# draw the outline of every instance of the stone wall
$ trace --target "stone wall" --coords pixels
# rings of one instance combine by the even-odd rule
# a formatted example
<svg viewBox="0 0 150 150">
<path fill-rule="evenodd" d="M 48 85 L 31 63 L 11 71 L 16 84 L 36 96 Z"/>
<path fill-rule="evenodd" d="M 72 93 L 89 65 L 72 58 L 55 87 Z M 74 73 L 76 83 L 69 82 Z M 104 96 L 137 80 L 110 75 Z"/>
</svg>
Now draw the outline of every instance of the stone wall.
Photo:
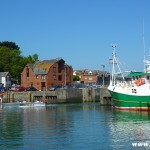
<svg viewBox="0 0 150 150">
<path fill-rule="evenodd" d="M 61 103 L 86 102 L 99 102 L 104 105 L 111 105 L 111 98 L 109 93 L 107 89 L 105 88 L 96 88 L 98 89 L 90 88 L 86 88 L 80 89 L 74 88 L 70 88 L 68 89 L 58 89 L 55 91 L 44 91 L 26 92 L 15 92 L 9 91 L 3 94 L 3 102 L 8 103 L 6 102 L 11 103 L 19 101 L 33 102 L 37 100 L 41 101 L 45 100 L 49 103 Z"/>
<path fill-rule="evenodd" d="M 84 88 L 83 90 L 82 88 L 83 102 L 95 102 L 100 101 L 100 88 L 95 89 L 93 88 Z"/>
<path fill-rule="evenodd" d="M 108 88 L 101 88 L 100 93 L 100 103 L 103 105 L 112 105 L 111 95 L 110 94 L 108 90 L 106 89 Z"/>
</svg>

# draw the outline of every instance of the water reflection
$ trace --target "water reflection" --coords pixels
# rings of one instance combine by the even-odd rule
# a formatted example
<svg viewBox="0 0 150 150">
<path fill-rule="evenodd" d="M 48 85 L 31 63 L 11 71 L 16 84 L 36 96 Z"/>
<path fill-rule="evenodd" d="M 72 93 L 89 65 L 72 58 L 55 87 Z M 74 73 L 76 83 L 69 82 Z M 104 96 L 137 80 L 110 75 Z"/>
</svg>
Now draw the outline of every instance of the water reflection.
<svg viewBox="0 0 150 150">
<path fill-rule="evenodd" d="M 112 136 L 112 147 L 115 149 L 120 149 L 125 148 L 132 149 L 132 143 L 137 142 L 145 142 L 150 143 L 150 127 L 149 129 L 150 123 L 150 116 L 149 112 L 143 112 L 137 111 L 139 112 L 129 111 L 113 111 L 113 116 L 111 119 L 110 127 Z"/>
<path fill-rule="evenodd" d="M 23 144 L 22 135 L 23 125 L 22 127 L 23 122 L 22 121 L 22 117 L 18 110 L 19 109 L 9 109 L 12 108 L 12 107 L 5 109 L 1 104 L 0 115 L 0 131 L 1 129 L 0 136 L 0 146 L 2 150 L 2 147 L 12 148 L 13 147 L 21 147 Z"/>
<path fill-rule="evenodd" d="M 131 112 L 115 111 L 111 109 L 111 107 L 102 106 L 98 103 L 94 104 L 95 103 L 85 103 L 83 104 L 70 104 L 52 105 L 45 107 L 30 107 L 20 108 L 16 105 L 5 105 L 0 108 L 0 149 L 6 148 L 23 150 L 30 149 L 34 149 L 38 150 L 42 149 L 69 150 L 90 149 L 94 150 L 105 149 L 132 149 L 132 142 L 144 141 L 149 141 L 150 133 L 149 124 L 150 126 L 150 116 L 148 112 Z"/>
</svg>

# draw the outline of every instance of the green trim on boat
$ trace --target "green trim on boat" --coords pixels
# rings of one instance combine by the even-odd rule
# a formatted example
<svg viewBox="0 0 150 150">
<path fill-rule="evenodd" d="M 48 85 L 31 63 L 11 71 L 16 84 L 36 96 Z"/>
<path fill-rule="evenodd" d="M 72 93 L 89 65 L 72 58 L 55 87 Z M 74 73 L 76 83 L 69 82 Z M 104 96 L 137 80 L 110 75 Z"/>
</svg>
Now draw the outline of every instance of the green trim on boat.
<svg viewBox="0 0 150 150">
<path fill-rule="evenodd" d="M 130 95 L 118 93 L 113 91 L 109 91 L 111 94 L 114 105 L 114 106 L 121 107 L 150 107 L 150 96 L 142 96 Z"/>
<path fill-rule="evenodd" d="M 150 75 L 150 73 L 142 72 L 132 72 L 127 76 L 129 77 L 142 76 Z"/>
</svg>

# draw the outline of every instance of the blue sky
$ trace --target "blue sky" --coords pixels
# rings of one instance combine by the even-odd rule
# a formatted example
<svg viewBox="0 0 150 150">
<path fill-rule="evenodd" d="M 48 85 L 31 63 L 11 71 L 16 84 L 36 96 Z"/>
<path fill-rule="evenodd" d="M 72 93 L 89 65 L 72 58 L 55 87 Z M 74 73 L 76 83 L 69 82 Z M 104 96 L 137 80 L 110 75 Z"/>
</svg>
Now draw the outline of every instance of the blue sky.
<svg viewBox="0 0 150 150">
<path fill-rule="evenodd" d="M 144 20 L 144 27 L 145 49 L 148 54 L 150 47 L 150 0 L 1 0 L 0 19 L 1 17 L 0 32 L 0 41 L 11 41 L 16 43 L 20 48 L 22 55 L 27 56 L 37 53 L 40 60 L 55 58 L 60 57 L 64 59 L 66 63 L 70 65 L 75 69 L 95 69 L 102 70 L 101 64 L 105 64 L 105 69 L 109 71 L 109 65 L 108 61 L 112 51 L 111 46 L 114 42 L 117 46 L 117 54 L 125 63 L 138 71 L 143 71 L 143 65 L 144 50 L 143 41 L 143 18 Z"/>
</svg>

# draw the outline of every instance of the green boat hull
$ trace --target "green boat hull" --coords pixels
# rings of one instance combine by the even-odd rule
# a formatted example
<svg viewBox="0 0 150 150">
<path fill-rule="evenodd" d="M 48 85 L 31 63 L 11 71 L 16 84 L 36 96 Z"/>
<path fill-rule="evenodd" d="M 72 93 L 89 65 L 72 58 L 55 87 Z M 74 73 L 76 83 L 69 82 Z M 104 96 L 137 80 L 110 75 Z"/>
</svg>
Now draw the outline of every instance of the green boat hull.
<svg viewBox="0 0 150 150">
<path fill-rule="evenodd" d="M 127 109 L 134 110 L 150 110 L 150 96 L 142 96 L 130 95 L 119 93 L 113 91 L 109 91 L 111 95 L 113 103 L 113 106 L 118 109 L 122 109 L 129 110 Z"/>
</svg>

